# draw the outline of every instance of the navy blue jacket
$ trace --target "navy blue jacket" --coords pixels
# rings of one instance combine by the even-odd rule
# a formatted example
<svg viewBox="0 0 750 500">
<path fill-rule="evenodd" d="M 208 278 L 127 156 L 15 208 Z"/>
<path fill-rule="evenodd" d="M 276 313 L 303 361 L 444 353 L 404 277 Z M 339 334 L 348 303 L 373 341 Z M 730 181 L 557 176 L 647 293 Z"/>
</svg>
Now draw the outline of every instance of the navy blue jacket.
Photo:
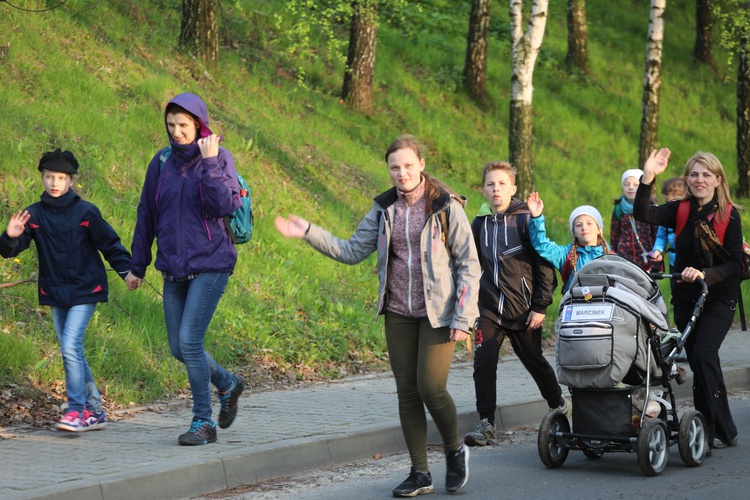
<svg viewBox="0 0 750 500">
<path fill-rule="evenodd" d="M 114 229 L 104 220 L 98 208 L 91 203 L 81 199 L 73 190 L 58 198 L 54 198 L 42 193 L 41 201 L 26 208 L 31 216 L 25 227 L 23 234 L 16 238 L 10 238 L 5 231 L 0 236 L 0 255 L 6 258 L 13 257 L 29 247 L 31 241 L 35 241 L 39 263 L 38 293 L 40 305 L 69 308 L 75 305 L 107 301 L 108 295 L 107 275 L 99 251 L 123 279 L 130 269 L 131 258 Z"/>
<path fill-rule="evenodd" d="M 217 157 L 203 159 L 196 143 L 181 145 L 174 141 L 166 130 L 173 150 L 161 168 L 158 151 L 148 167 L 137 211 L 137 219 L 132 248 L 133 255 L 132 274 L 142 279 L 152 258 L 151 248 L 155 238 L 157 243 L 155 268 L 177 279 L 204 272 L 232 272 L 237 260 L 237 252 L 223 218 L 233 213 L 241 204 L 235 166 L 232 155 L 222 147 Z M 197 96 L 185 93 L 171 100 L 199 118 L 201 122 L 200 138 L 209 135 L 207 110 L 203 101 Z"/>
</svg>

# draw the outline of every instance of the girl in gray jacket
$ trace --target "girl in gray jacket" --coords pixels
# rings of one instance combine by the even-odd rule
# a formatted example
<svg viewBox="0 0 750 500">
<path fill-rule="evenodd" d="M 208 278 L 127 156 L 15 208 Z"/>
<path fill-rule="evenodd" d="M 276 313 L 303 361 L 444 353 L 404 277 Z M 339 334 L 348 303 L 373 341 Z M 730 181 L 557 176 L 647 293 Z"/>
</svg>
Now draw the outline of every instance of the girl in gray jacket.
<svg viewBox="0 0 750 500">
<path fill-rule="evenodd" d="M 426 424 L 425 405 L 442 435 L 447 459 L 446 488 L 451 493 L 460 490 L 468 480 L 469 449 L 462 445 L 458 432 L 456 407 L 446 388 L 455 342 L 465 340 L 478 314 L 477 300 L 481 270 L 469 221 L 463 209 L 463 201 L 441 182 L 424 173 L 425 161 L 414 136 L 401 135 L 386 150 L 385 161 L 394 187 L 376 197 L 372 208 L 348 240 L 339 239 L 327 231 L 297 216 L 276 217 L 276 227 L 285 237 L 302 238 L 318 251 L 342 263 L 357 264 L 376 251 L 379 281 L 378 314 L 385 314 L 385 330 L 390 362 L 396 383 L 401 424 L 412 464 L 410 475 L 392 493 L 398 497 L 411 497 L 434 492 L 427 461 Z"/>
</svg>

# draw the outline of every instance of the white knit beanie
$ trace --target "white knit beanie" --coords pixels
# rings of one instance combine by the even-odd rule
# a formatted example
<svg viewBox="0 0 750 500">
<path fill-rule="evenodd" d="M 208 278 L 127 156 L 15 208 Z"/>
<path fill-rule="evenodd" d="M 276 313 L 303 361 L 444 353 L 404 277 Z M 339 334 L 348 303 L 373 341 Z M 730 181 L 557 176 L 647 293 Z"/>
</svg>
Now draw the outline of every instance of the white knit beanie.
<svg viewBox="0 0 750 500">
<path fill-rule="evenodd" d="M 628 177 L 633 177 L 637 180 L 640 181 L 640 179 L 643 173 L 643 171 L 639 169 L 629 169 L 624 172 L 621 179 L 621 185 L 623 184 Z"/>
<path fill-rule="evenodd" d="M 571 212 L 569 219 L 569 225 L 571 234 L 575 237 L 574 228 L 574 222 L 577 217 L 581 215 L 587 215 L 591 217 L 595 220 L 599 227 L 600 231 L 603 236 L 604 232 L 604 226 L 602 217 L 599 211 L 595 207 L 588 205 L 584 205 L 578 207 Z"/>
</svg>

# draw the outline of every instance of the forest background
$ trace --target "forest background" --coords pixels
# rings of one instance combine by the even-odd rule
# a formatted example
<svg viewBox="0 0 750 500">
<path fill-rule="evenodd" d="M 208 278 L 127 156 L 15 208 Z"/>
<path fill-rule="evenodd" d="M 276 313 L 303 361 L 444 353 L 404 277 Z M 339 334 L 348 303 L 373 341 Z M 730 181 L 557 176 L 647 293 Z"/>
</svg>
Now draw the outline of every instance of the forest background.
<svg viewBox="0 0 750 500">
<path fill-rule="evenodd" d="M 373 197 L 389 187 L 382 153 L 397 134 L 412 133 L 424 142 L 427 170 L 468 197 L 467 214 L 471 220 L 483 200 L 479 189 L 483 163 L 507 159 L 511 60 L 508 2 L 493 2 L 490 18 L 486 100 L 479 105 L 460 90 L 471 1 L 423 0 L 380 13 L 372 113 L 353 113 L 341 100 L 342 59 L 330 56 L 325 38 L 314 30 L 310 36 L 311 57 L 294 56 L 288 36 L 297 21 L 280 0 L 220 2 L 218 60 L 208 65 L 178 50 L 182 3 L 176 0 L 130 1 L 71 0 L 47 12 L 25 12 L 9 4 L 32 10 L 54 7 L 59 1 L 17 0 L 0 4 L 0 227 L 4 228 L 10 215 L 38 200 L 43 190 L 36 166 L 43 152 L 59 147 L 73 151 L 81 165 L 74 189 L 99 207 L 129 249 L 145 168 L 157 150 L 167 144 L 162 111 L 171 96 L 190 90 L 207 101 L 212 129 L 220 134 L 252 190 L 256 226 L 253 241 L 238 248 L 239 261 L 209 331 L 206 345 L 220 363 L 246 375 L 255 389 L 384 369 L 388 364 L 381 322 L 374 320 L 377 282 L 374 257 L 357 266 L 342 266 L 318 254 L 298 240 L 284 240 L 273 227 L 274 216 L 296 213 L 347 238 L 371 204 Z M 567 36 L 565 2 L 551 2 L 544 40 L 534 73 L 533 120 L 533 165 L 552 240 L 569 243 L 568 215 L 578 204 L 594 204 L 604 216 L 607 239 L 613 200 L 620 195 L 621 172 L 637 166 L 644 70 L 650 1 L 587 2 L 589 73 L 567 71 L 565 60 Z M 730 65 L 718 44 L 714 46 L 715 65 L 696 64 L 692 55 L 695 38 L 695 2 L 670 1 L 666 9 L 658 143 L 673 150 L 668 176 L 681 175 L 685 161 L 697 150 L 713 151 L 722 161 L 734 193 L 737 187 L 736 118 L 736 60 Z M 144 287 L 133 293 L 111 273 L 109 303 L 99 305 L 87 333 L 85 345 L 90 366 L 111 407 L 146 404 L 186 393 L 186 372 L 170 355 L 163 326 L 160 274 L 151 267 Z M 0 290 L 0 423 L 28 421 L 40 399 L 54 406 L 64 396 L 62 363 L 48 309 L 37 306 L 36 252 L 32 249 L 0 263 L 0 283 L 23 282 Z M 558 292 L 547 316 L 545 336 L 553 340 Z M 347 41 L 347 22 L 333 25 L 335 36 Z M 457 359 L 466 355 L 464 346 L 458 346 Z"/>
</svg>

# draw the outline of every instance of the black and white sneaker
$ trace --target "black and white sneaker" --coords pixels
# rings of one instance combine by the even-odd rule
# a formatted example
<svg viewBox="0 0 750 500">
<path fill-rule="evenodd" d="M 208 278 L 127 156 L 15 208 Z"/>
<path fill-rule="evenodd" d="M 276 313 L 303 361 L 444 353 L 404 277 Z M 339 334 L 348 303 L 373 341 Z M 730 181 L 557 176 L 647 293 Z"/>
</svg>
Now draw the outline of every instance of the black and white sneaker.
<svg viewBox="0 0 750 500">
<path fill-rule="evenodd" d="M 446 453 L 446 490 L 450 493 L 455 493 L 465 486 L 468 480 L 469 474 L 469 448 L 462 444 L 459 449 Z"/>
<path fill-rule="evenodd" d="M 414 497 L 418 495 L 430 494 L 434 492 L 434 488 L 430 472 L 419 472 L 414 469 L 412 466 L 409 476 L 397 487 L 392 492 L 394 497 Z"/>
<path fill-rule="evenodd" d="M 235 374 L 233 377 L 235 381 L 234 387 L 230 390 L 223 393 L 219 393 L 218 397 L 220 404 L 220 411 L 218 421 L 219 428 L 225 429 L 231 426 L 236 417 L 238 410 L 238 401 L 241 394 L 245 388 L 245 381 L 243 377 Z"/>
</svg>

